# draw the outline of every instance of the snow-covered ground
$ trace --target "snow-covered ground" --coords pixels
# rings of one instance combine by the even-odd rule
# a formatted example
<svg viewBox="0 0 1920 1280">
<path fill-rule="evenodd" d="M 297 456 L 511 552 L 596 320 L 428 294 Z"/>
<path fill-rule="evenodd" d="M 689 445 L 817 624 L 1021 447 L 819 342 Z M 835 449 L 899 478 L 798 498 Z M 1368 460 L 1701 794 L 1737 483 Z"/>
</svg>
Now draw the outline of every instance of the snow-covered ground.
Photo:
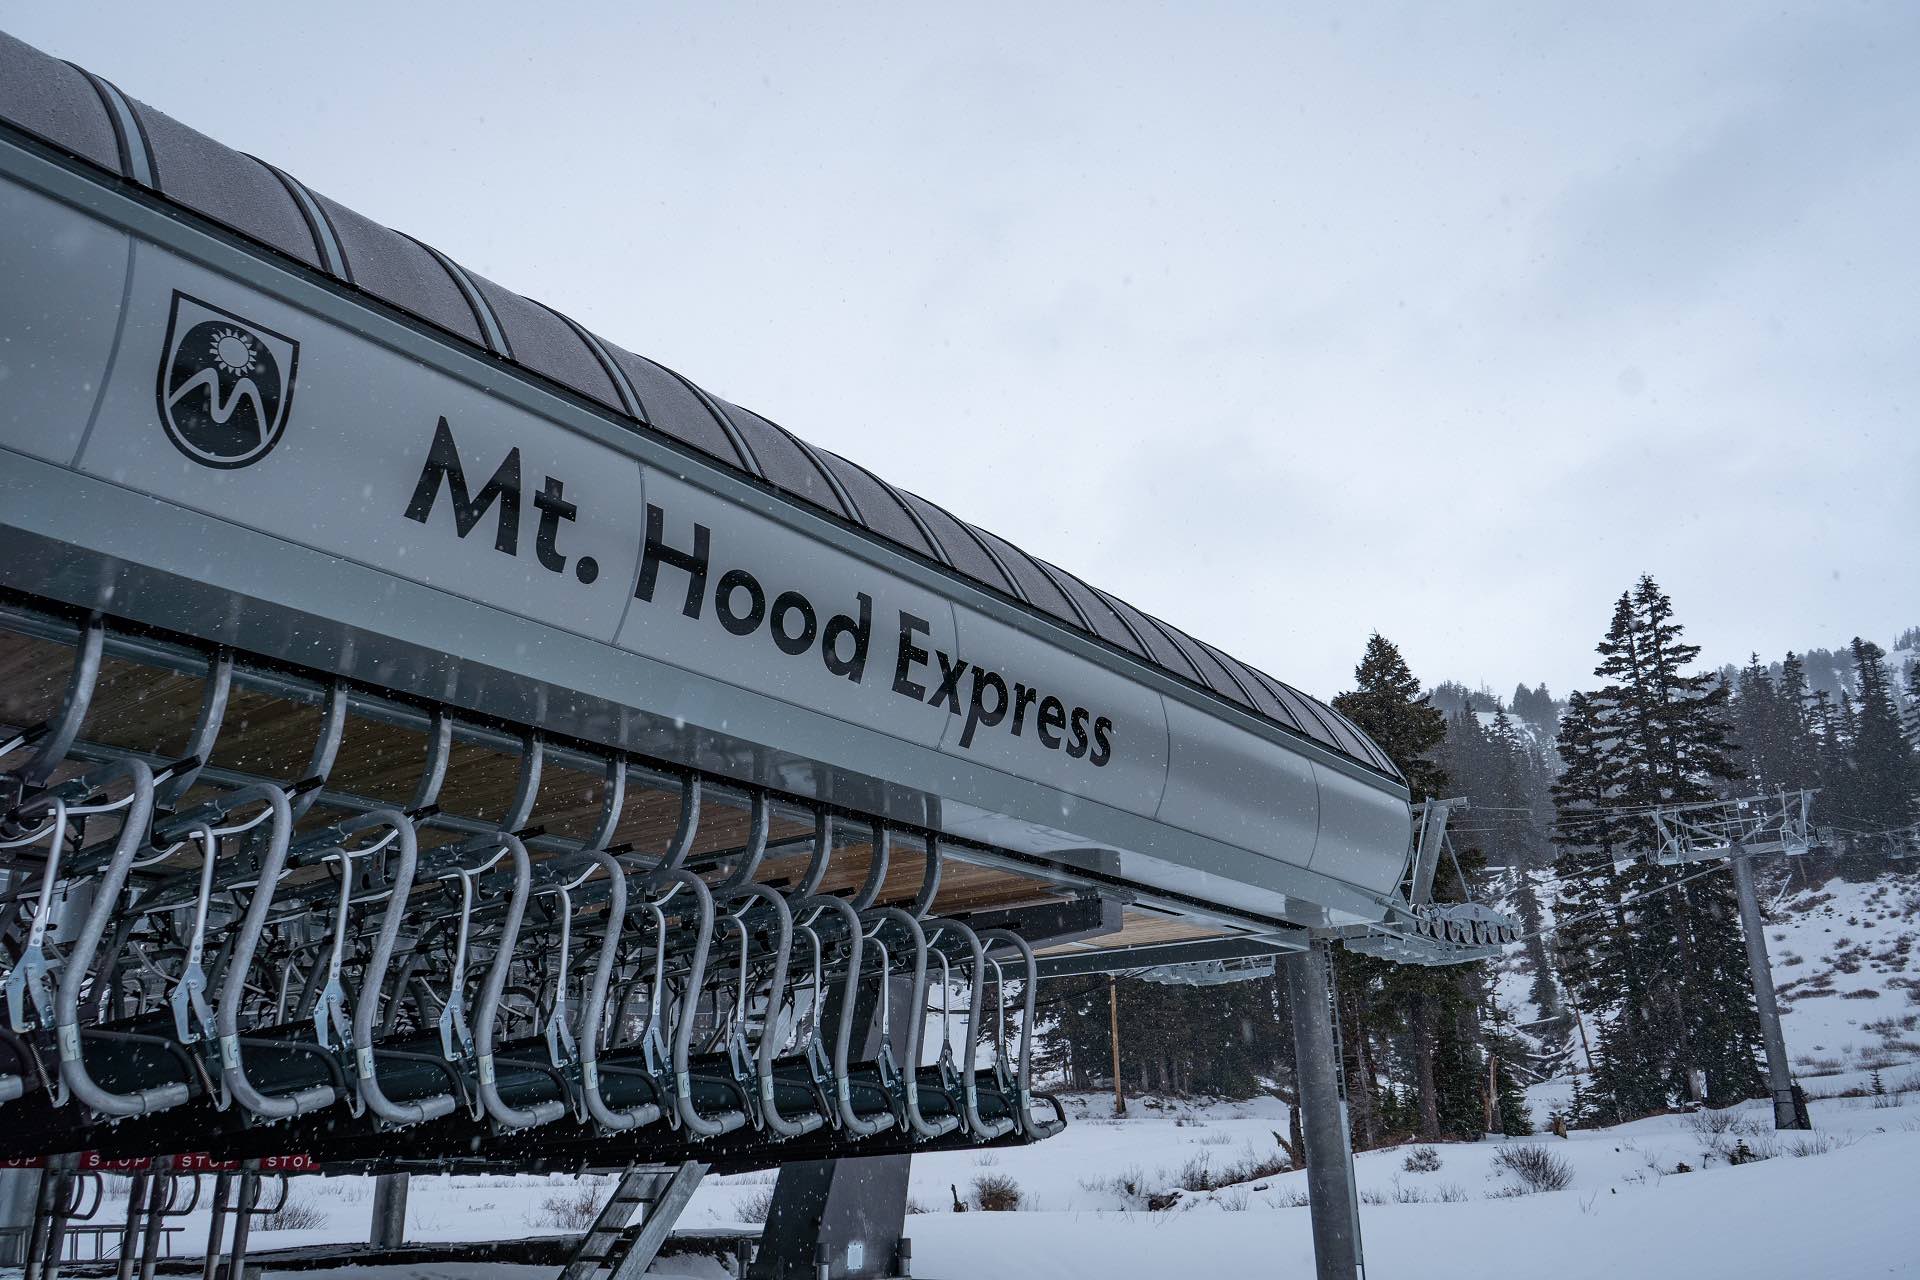
<svg viewBox="0 0 1920 1280">
<path fill-rule="evenodd" d="M 1859 886 L 1836 881 L 1810 890 L 1777 884 L 1778 922 L 1768 932 L 1797 1077 L 1813 1098 L 1814 1135 L 1774 1135 L 1764 1105 L 1654 1118 L 1608 1129 L 1432 1148 L 1430 1170 L 1411 1146 L 1361 1154 L 1356 1162 L 1368 1274 L 1378 1280 L 1396 1277 L 1686 1277 L 1690 1280 L 1919 1275 L 1920 1105 L 1920 877 L 1908 872 Z M 1275 1099 L 1197 1104 L 1136 1100 L 1128 1119 L 1115 1120 L 1108 1097 L 1070 1098 L 1075 1122 L 1060 1137 L 1027 1149 L 917 1157 L 910 1185 L 916 1273 L 933 1277 L 1047 1277 L 1130 1280 L 1179 1274 L 1312 1274 L 1304 1172 L 1242 1174 L 1279 1165 L 1275 1132 L 1287 1128 L 1286 1108 Z M 481 1240 L 577 1231 L 611 1186 L 604 1178 L 415 1178 L 408 1213 L 412 1240 Z M 312 1214 L 311 1226 L 256 1235 L 258 1249 L 365 1239 L 372 1192 L 367 1179 L 297 1179 L 292 1196 Z M 681 1221 L 690 1227 L 736 1224 L 758 1216 L 774 1180 L 772 1172 L 709 1179 Z M 1536 1147 L 1565 1166 L 1565 1189 L 1529 1192 L 1502 1153 Z M 954 1196 L 972 1203 L 978 1180 L 1009 1179 L 1022 1199 L 1019 1211 L 953 1213 Z M 531 1280 L 551 1267 L 412 1268 L 407 1275 Z M 1571 1082 L 1562 1076 L 1528 1092 L 1537 1122 L 1565 1103 Z M 658 1274 L 715 1278 L 729 1273 L 716 1261 L 687 1259 L 663 1262 Z M 1497 985 L 1522 1022 L 1525 980 L 1509 971 Z M 206 1231 L 202 1214 L 182 1221 L 196 1250 Z"/>
<path fill-rule="evenodd" d="M 1571 1136 L 1434 1146 L 1437 1169 L 1411 1173 L 1412 1146 L 1365 1153 L 1356 1162 L 1369 1276 L 1442 1280 L 1489 1276 L 1742 1278 L 1920 1275 L 1920 1228 L 1915 1228 L 1915 1168 L 1920 1167 L 1920 1072 L 1906 1067 L 1881 1098 L 1839 1098 L 1814 1102 L 1815 1135 L 1774 1136 L 1763 1106 L 1747 1105 L 1716 1117 L 1668 1116 Z M 1254 1154 L 1270 1154 L 1285 1111 L 1275 1102 L 1150 1108 L 1122 1122 L 1107 1118 L 1104 1100 L 1084 1099 L 1080 1122 L 1050 1142 L 988 1157 L 960 1154 L 916 1159 L 911 1195 L 927 1211 L 908 1220 L 919 1274 L 932 1277 L 1057 1277 L 1061 1280 L 1153 1280 L 1194 1268 L 1203 1275 L 1311 1275 L 1310 1222 L 1302 1173 L 1283 1173 L 1181 1198 L 1173 1207 L 1151 1213 L 1114 1183 L 1132 1178 L 1143 1193 L 1173 1186 L 1188 1162 L 1205 1159 L 1216 1169 Z M 421 1240 L 503 1238 L 559 1231 L 547 1203 L 607 1194 L 604 1185 L 568 1178 L 414 1180 L 409 1215 L 410 1234 Z M 261 1249 L 365 1237 L 370 1189 L 359 1179 L 307 1180 L 293 1193 L 325 1218 L 315 1229 L 255 1236 Z M 734 1222 L 769 1183 L 748 1175 L 710 1180 L 682 1220 L 690 1227 Z M 1521 1194 L 1522 1181 L 1500 1163 L 1503 1150 L 1537 1146 L 1565 1164 L 1570 1181 L 1564 1190 Z M 1017 1212 L 951 1212 L 951 1187 L 965 1198 L 982 1175 L 1011 1178 L 1025 1201 Z M 482 1280 L 544 1280 L 552 1269 L 502 1266 L 461 1270 Z M 657 1274 L 717 1278 L 727 1271 L 705 1258 L 663 1262 Z M 1761 1160 L 1734 1166 L 1726 1158 L 1742 1142 Z"/>
</svg>

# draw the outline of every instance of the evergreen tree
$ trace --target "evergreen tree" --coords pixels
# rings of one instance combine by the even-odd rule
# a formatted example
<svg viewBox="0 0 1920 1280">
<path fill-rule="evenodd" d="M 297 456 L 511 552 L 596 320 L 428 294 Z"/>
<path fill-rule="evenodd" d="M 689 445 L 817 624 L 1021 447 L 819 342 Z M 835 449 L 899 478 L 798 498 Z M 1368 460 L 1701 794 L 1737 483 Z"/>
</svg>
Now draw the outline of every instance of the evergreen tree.
<svg viewBox="0 0 1920 1280">
<path fill-rule="evenodd" d="M 1386 1098 L 1375 1093 L 1370 1067 L 1354 1078 L 1353 1067 L 1374 1057 L 1376 1036 L 1386 1039 L 1406 1060 L 1412 1081 L 1418 1133 L 1425 1138 L 1477 1135 L 1483 1122 L 1478 1089 L 1485 1062 L 1479 1019 L 1485 985 L 1484 965 L 1432 967 L 1392 965 L 1342 952 L 1335 963 L 1344 1009 L 1352 1008 L 1357 1027 L 1343 1017 L 1344 1052 L 1357 1128 L 1364 1134 L 1384 1134 L 1390 1107 Z M 1355 673 L 1356 688 L 1334 698 L 1334 706 L 1371 736 L 1407 777 L 1415 802 L 1441 797 L 1449 781 L 1437 757 L 1447 731 L 1446 716 L 1430 703 L 1395 645 L 1376 633 L 1371 636 Z M 1449 865 L 1435 877 L 1435 900 L 1463 900 L 1468 887 Z M 1476 861 L 1469 849 L 1458 860 L 1469 871 Z"/>
<path fill-rule="evenodd" d="M 1517 686 L 1510 705 L 1513 715 L 1549 733 L 1556 731 L 1560 708 L 1543 682 L 1531 690 L 1523 682 Z"/>
<path fill-rule="evenodd" d="M 1884 663 L 1885 652 L 1877 645 L 1856 636 L 1850 644 L 1855 666 L 1853 714 L 1850 721 L 1852 780 L 1849 811 L 1833 816 L 1843 825 L 1870 832 L 1904 827 L 1920 819 L 1914 790 L 1920 778 L 1912 745 L 1907 739 Z"/>
<path fill-rule="evenodd" d="M 1432 706 L 1395 645 L 1375 632 L 1368 641 L 1361 661 L 1355 670 L 1356 689 L 1335 696 L 1333 706 L 1367 733 L 1405 775 L 1415 803 L 1439 796 L 1445 785 L 1445 777 L 1433 755 L 1447 732 L 1444 714 Z"/>
<path fill-rule="evenodd" d="M 1786 790 L 1810 789 L 1820 786 L 1819 750 L 1808 705 L 1809 697 L 1805 669 L 1797 655 L 1788 651 L 1782 664 L 1775 701 L 1779 778 L 1779 785 Z"/>
<path fill-rule="evenodd" d="M 1727 734 L 1728 686 L 1713 673 L 1692 671 L 1699 648 L 1684 641 L 1670 600 L 1649 576 L 1617 601 L 1606 636 L 1597 647 L 1602 688 L 1570 704 L 1558 745 L 1567 768 L 1556 788 L 1564 884 L 1562 917 L 1581 917 L 1562 931 L 1560 947 L 1568 984 L 1601 1019 L 1596 1084 L 1625 1115 L 1652 1110 L 1688 1093 L 1692 1072 L 1705 1072 L 1709 1099 L 1722 1103 L 1752 1095 L 1761 1084 L 1755 1058 L 1758 1038 L 1731 889 L 1722 876 L 1688 880 L 1689 873 L 1636 860 L 1614 865 L 1647 848 L 1646 816 L 1651 807 L 1707 801 L 1740 775 Z"/>
<path fill-rule="evenodd" d="M 1756 653 L 1751 655 L 1749 663 L 1735 678 L 1736 693 L 1733 708 L 1734 738 L 1743 751 L 1748 776 L 1764 790 L 1784 789 L 1790 768 L 1788 745 L 1781 739 L 1784 727 L 1781 697 L 1767 668 L 1761 664 Z"/>
</svg>

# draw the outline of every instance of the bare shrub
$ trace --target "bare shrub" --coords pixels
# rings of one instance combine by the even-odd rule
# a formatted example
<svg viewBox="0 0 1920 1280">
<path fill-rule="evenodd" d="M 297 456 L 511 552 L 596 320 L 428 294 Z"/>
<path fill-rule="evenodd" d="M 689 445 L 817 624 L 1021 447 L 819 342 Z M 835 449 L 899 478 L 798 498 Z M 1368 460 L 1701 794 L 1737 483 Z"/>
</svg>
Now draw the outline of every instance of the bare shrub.
<svg viewBox="0 0 1920 1280">
<path fill-rule="evenodd" d="M 1732 1108 L 1718 1110 L 1704 1109 L 1688 1114 L 1686 1121 L 1688 1129 L 1697 1136 L 1704 1138 L 1715 1135 L 1722 1135 L 1734 1130 L 1740 1118 Z"/>
<path fill-rule="evenodd" d="M 1243 1148 L 1239 1158 L 1216 1169 L 1212 1166 L 1209 1154 L 1203 1151 L 1191 1156 L 1174 1176 L 1175 1186 L 1191 1191 L 1205 1192 L 1271 1177 L 1292 1170 L 1292 1162 L 1283 1151 L 1261 1152 L 1248 1143 Z"/>
<path fill-rule="evenodd" d="M 1784 1145 L 1785 1154 L 1798 1158 L 1821 1155 L 1852 1145 L 1857 1138 L 1842 1139 L 1831 1134 L 1815 1132 L 1787 1140 Z"/>
<path fill-rule="evenodd" d="M 327 1224 L 328 1216 L 315 1203 L 303 1196 L 297 1197 L 290 1193 L 278 1210 L 258 1219 L 254 1229 L 265 1232 L 308 1230 L 317 1229 Z"/>
<path fill-rule="evenodd" d="M 531 1220 L 533 1225 L 554 1227 L 570 1230 L 586 1230 L 597 1219 L 599 1211 L 599 1197 L 596 1188 L 582 1187 L 571 1190 L 559 1192 L 546 1196 Z"/>
<path fill-rule="evenodd" d="M 1147 1190 L 1147 1179 L 1143 1168 L 1137 1164 L 1128 1166 L 1111 1175 L 1084 1177 L 1079 1180 L 1080 1187 L 1091 1194 L 1110 1193 L 1124 1201 L 1130 1209 L 1140 1207 Z"/>
<path fill-rule="evenodd" d="M 1403 1167 L 1406 1172 L 1417 1173 L 1429 1173 L 1438 1171 L 1442 1166 L 1442 1160 L 1436 1149 L 1430 1146 L 1417 1146 L 1410 1151 L 1403 1162 Z"/>
<path fill-rule="evenodd" d="M 1437 1203 L 1465 1203 L 1469 1198 L 1467 1193 L 1460 1185 L 1453 1183 L 1444 1183 L 1434 1188 L 1432 1195 L 1433 1200 Z"/>
<path fill-rule="evenodd" d="M 972 1197 L 975 1207 L 983 1211 L 1016 1211 L 1021 1207 L 1022 1193 L 1016 1181 L 1011 1177 L 1001 1174 L 983 1174 L 974 1178 L 972 1184 Z"/>
<path fill-rule="evenodd" d="M 1309 1206 L 1310 1199 L 1305 1189 L 1289 1187 L 1281 1190 L 1274 1196 L 1274 1202 L 1277 1207 L 1290 1208 L 1304 1208 Z"/>
<path fill-rule="evenodd" d="M 765 1187 L 736 1198 L 734 1202 L 735 1217 L 742 1222 L 764 1224 L 769 1218 L 774 1198 L 774 1193 L 772 1187 Z"/>
<path fill-rule="evenodd" d="M 1495 1163 L 1513 1174 L 1526 1194 L 1564 1190 L 1573 1181 L 1573 1169 L 1569 1163 L 1543 1146 L 1533 1145 L 1503 1146 L 1495 1156 Z"/>
<path fill-rule="evenodd" d="M 1251 1194 L 1246 1188 L 1233 1188 L 1218 1196 L 1216 1202 L 1222 1210 L 1229 1212 L 1245 1212 L 1250 1208 Z"/>
</svg>

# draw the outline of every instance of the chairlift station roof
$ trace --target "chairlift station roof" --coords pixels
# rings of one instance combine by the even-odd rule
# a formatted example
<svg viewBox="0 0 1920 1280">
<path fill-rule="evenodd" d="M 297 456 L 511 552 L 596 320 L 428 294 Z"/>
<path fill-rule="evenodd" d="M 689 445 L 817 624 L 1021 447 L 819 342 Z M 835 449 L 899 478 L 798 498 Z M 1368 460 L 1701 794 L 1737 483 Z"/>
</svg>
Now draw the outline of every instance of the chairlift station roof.
<svg viewBox="0 0 1920 1280">
<path fill-rule="evenodd" d="M 1322 926 L 1381 920 L 1406 864 L 1409 813 L 1404 779 L 1374 743 L 1329 706 L 667 369 L 331 200 L 266 162 L 229 149 L 83 71 L 0 34 L 0 572 L 0 586 L 22 607 L 98 611 L 181 643 L 215 644 L 389 693 L 876 816 L 1086 876 L 1121 895 L 1228 920 Z"/>
</svg>

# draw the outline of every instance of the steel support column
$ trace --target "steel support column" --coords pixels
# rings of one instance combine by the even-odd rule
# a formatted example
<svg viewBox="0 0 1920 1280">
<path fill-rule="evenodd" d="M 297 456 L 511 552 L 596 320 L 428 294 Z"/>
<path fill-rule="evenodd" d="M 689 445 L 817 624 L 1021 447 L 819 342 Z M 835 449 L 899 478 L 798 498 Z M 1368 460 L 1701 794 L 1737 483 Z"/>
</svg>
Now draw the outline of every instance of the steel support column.
<svg viewBox="0 0 1920 1280">
<path fill-rule="evenodd" d="M 1796 1114 L 1791 1077 L 1759 904 L 1750 859 L 1738 849 L 1729 862 L 1735 883 L 1752 984 L 1761 1029 L 1776 1130 L 1786 1130 L 1802 1128 Z"/>
<path fill-rule="evenodd" d="M 376 1177 L 372 1201 L 372 1217 L 369 1241 L 372 1246 L 383 1248 L 396 1248 L 404 1244 L 409 1175 L 405 1173 L 380 1175 Z"/>
<path fill-rule="evenodd" d="M 780 1166 L 770 1211 L 750 1275 L 753 1280 L 867 1280 L 894 1275 L 893 1262 L 905 1225 L 911 1155 L 901 1154 L 786 1163 Z M 868 1029 L 853 1040 L 860 1060 L 871 1059 L 878 1051 L 881 1035 L 877 983 L 871 991 L 862 986 L 853 1012 L 854 1024 Z M 891 977 L 894 1008 L 904 1008 L 912 984 L 907 978 Z M 892 1039 L 895 1053 L 905 1052 L 905 1016 L 894 1019 Z M 827 1025 L 835 1025 L 842 1015 L 837 985 L 827 1003 Z"/>
<path fill-rule="evenodd" d="M 1328 942 L 1316 939 L 1307 950 L 1286 955 L 1280 962 L 1285 971 L 1294 1033 L 1299 1102 L 1308 1162 L 1308 1186 L 1317 1280 L 1363 1280 L 1364 1272 L 1358 1217 L 1358 1205 L 1346 1108 L 1340 1089 L 1340 1049 L 1336 1042 L 1330 982 L 1330 954 Z"/>
</svg>

